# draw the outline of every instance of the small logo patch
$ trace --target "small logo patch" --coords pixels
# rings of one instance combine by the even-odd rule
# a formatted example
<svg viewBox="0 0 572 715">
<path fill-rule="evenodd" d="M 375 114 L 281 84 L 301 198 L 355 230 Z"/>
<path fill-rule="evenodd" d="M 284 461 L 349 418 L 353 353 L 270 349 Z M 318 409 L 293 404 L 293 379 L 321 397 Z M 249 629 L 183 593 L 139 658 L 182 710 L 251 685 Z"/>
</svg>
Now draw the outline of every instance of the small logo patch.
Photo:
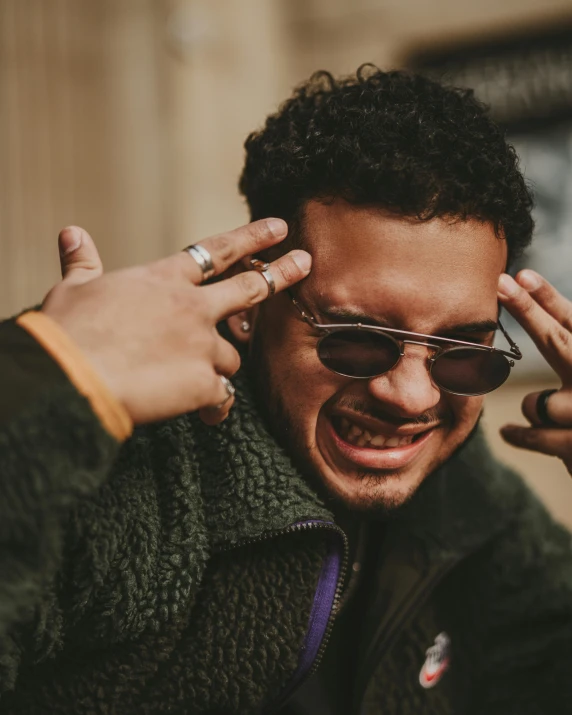
<svg viewBox="0 0 572 715">
<path fill-rule="evenodd" d="M 426 689 L 434 687 L 439 681 L 448 668 L 450 660 L 450 640 L 446 633 L 442 631 L 435 639 L 435 644 L 426 651 L 426 659 L 421 669 L 419 676 L 419 681 L 422 687 Z"/>
</svg>

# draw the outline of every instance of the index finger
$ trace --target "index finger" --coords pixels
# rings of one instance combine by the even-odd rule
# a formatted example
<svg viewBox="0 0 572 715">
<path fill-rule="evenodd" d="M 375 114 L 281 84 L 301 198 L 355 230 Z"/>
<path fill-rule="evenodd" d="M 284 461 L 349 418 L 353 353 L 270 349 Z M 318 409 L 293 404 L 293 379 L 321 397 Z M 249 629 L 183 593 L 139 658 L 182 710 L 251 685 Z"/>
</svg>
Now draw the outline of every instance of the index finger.
<svg viewBox="0 0 572 715">
<path fill-rule="evenodd" d="M 208 252 L 212 260 L 215 275 L 220 275 L 245 256 L 258 253 L 281 241 L 286 237 L 288 229 L 286 222 L 277 218 L 270 218 L 253 222 L 237 229 L 198 241 L 196 242 Z M 203 272 L 193 257 L 184 250 L 174 256 L 168 257 L 165 261 L 176 262 L 187 278 L 197 285 L 203 282 Z"/>
<path fill-rule="evenodd" d="M 568 331 L 572 331 L 572 303 L 561 294 L 558 290 L 539 274 L 529 269 L 526 269 L 519 272 L 516 277 L 516 281 L 529 293 L 540 306 Z"/>
<path fill-rule="evenodd" d="M 525 329 L 549 364 L 559 375 L 563 379 L 569 381 L 572 376 L 572 334 L 536 302 L 528 292 L 507 274 L 503 274 L 500 279 L 498 296 L 501 302 L 513 316 Z"/>
<path fill-rule="evenodd" d="M 269 297 L 269 285 L 265 278 L 257 271 L 253 270 L 240 273 L 232 277 L 200 289 L 207 292 L 214 306 L 214 313 L 217 321 L 223 319 L 254 306 Z M 276 294 L 281 291 L 293 285 L 307 276 L 311 268 L 311 255 L 305 251 L 296 249 L 269 264 L 268 269 L 274 282 Z"/>
</svg>

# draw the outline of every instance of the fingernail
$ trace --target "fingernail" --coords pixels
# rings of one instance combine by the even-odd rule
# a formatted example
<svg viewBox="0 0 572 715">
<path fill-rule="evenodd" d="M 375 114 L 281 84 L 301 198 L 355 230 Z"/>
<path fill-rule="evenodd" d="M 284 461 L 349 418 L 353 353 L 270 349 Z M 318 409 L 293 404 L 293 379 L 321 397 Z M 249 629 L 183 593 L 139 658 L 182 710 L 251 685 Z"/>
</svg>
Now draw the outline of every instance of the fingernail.
<svg viewBox="0 0 572 715">
<path fill-rule="evenodd" d="M 502 274 L 499 279 L 498 290 L 499 295 L 503 297 L 508 298 L 514 296 L 518 291 L 518 285 L 510 275 L 506 274 Z"/>
<path fill-rule="evenodd" d="M 63 258 L 79 248 L 81 244 L 81 232 L 75 227 L 70 227 L 65 229 L 60 233 L 59 240 L 60 254 Z"/>
<path fill-rule="evenodd" d="M 293 260 L 303 273 L 307 273 L 310 271 L 312 263 L 311 255 L 305 251 L 300 250 L 296 250 L 290 253 Z"/>
<path fill-rule="evenodd" d="M 535 272 L 528 270 L 523 270 L 518 275 L 518 283 L 528 291 L 534 291 L 538 289 L 541 285 L 541 281 L 539 277 Z"/>
<path fill-rule="evenodd" d="M 288 228 L 286 222 L 281 219 L 276 218 L 272 218 L 267 220 L 267 225 L 272 234 L 277 238 L 282 238 L 286 236 Z"/>
</svg>

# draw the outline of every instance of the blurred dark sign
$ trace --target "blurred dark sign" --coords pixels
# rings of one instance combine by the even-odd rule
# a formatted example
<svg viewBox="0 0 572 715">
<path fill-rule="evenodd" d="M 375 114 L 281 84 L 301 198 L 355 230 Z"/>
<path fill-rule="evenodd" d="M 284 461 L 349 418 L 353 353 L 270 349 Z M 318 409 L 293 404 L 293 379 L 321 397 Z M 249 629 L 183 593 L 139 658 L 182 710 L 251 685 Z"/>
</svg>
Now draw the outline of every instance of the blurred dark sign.
<svg viewBox="0 0 572 715">
<path fill-rule="evenodd" d="M 456 86 L 473 88 L 477 97 L 489 105 L 496 120 L 512 132 L 533 130 L 572 118 L 572 18 L 555 26 L 503 38 L 485 39 L 454 45 L 418 49 L 406 59 L 406 65 L 416 71 Z"/>
<path fill-rule="evenodd" d="M 456 45 L 422 48 L 411 54 L 406 63 L 409 68 L 451 85 L 474 88 L 476 96 L 490 106 L 492 115 L 507 130 L 508 138 L 518 153 L 521 167 L 535 197 L 534 217 L 536 222 L 535 238 L 525 257 L 512 267 L 513 273 L 524 267 L 532 267 L 546 277 L 559 291 L 572 300 L 572 139 L 572 18 L 551 27 L 538 28 L 519 35 L 468 42 Z M 526 378 L 544 378 L 551 370 L 523 329 L 508 315 L 502 319 L 510 333 L 522 349 L 525 358 L 514 373 Z"/>
</svg>

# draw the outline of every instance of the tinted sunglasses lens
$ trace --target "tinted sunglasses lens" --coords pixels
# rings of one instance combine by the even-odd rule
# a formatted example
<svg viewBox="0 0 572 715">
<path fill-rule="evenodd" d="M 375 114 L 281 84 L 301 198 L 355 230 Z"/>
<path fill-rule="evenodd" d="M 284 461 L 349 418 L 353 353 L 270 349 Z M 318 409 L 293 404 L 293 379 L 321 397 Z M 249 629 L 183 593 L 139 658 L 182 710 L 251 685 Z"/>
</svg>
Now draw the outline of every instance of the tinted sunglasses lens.
<svg viewBox="0 0 572 715">
<path fill-rule="evenodd" d="M 329 334 L 320 340 L 318 347 L 318 355 L 321 361 L 326 367 L 335 372 L 346 376 L 366 378 L 382 374 L 392 368 L 398 361 L 400 357 L 399 347 L 395 342 L 383 334 L 360 330 L 341 330 Z"/>
<path fill-rule="evenodd" d="M 510 372 L 510 365 L 506 357 L 499 353 L 492 352 L 470 348 L 455 348 L 444 353 L 435 359 L 431 370 L 431 374 L 436 384 L 450 392 L 468 395 L 476 395 L 485 394 L 495 389 L 505 382 Z"/>
</svg>

